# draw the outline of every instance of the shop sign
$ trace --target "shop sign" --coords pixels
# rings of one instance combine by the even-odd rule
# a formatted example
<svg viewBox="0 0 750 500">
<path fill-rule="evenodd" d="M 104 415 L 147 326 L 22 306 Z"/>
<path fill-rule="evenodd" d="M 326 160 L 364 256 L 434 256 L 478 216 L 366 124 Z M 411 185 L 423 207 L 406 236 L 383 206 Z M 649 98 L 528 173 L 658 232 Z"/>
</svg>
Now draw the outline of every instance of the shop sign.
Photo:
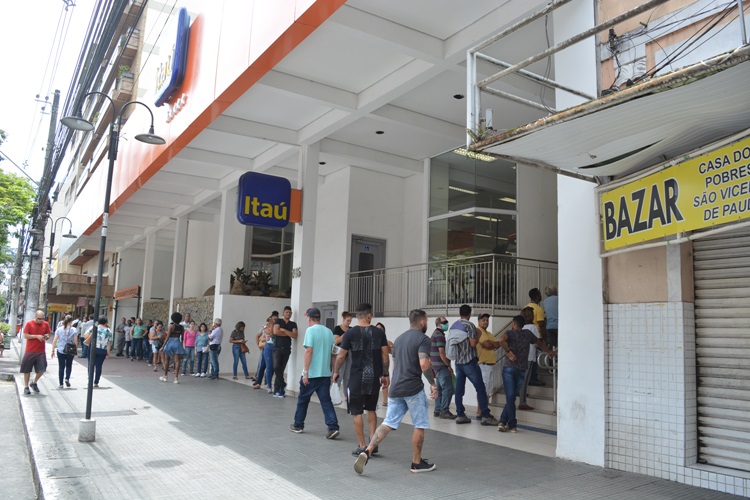
<svg viewBox="0 0 750 500">
<path fill-rule="evenodd" d="M 750 218 L 750 136 L 739 141 L 664 169 L 614 189 L 602 192 L 600 202 L 604 247 L 606 251 L 675 234 L 709 227 Z"/>
<path fill-rule="evenodd" d="M 291 185 L 288 179 L 255 172 L 246 172 L 239 180 L 237 216 L 240 223 L 246 225 L 280 228 L 286 227 L 290 221 L 290 211 L 292 192 Z"/>
<path fill-rule="evenodd" d="M 136 285 L 130 287 L 115 291 L 114 296 L 114 300 L 118 301 L 123 299 L 138 298 L 140 295 L 140 286 Z"/>
<path fill-rule="evenodd" d="M 50 312 L 60 313 L 65 312 L 72 312 L 74 308 L 73 304 L 48 304 L 47 311 Z"/>
<path fill-rule="evenodd" d="M 170 22 L 165 30 L 166 40 L 171 41 L 172 45 L 165 59 L 159 64 L 156 77 L 156 92 L 157 98 L 154 106 L 159 107 L 168 102 L 178 91 L 184 79 L 187 63 L 187 57 L 190 28 L 190 18 L 187 9 L 183 7 L 179 11 L 177 16 Z"/>
</svg>

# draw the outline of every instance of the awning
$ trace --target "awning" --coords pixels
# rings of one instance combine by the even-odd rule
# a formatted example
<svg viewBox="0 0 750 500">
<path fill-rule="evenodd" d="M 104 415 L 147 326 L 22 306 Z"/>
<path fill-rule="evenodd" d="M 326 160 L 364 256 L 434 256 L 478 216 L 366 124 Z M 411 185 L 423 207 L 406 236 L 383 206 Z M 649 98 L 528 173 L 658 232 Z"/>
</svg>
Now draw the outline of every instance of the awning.
<svg viewBox="0 0 750 500">
<path fill-rule="evenodd" d="M 488 153 L 519 163 L 549 168 L 568 175 L 587 178 L 606 176 L 620 177 L 672 159 L 710 143 L 748 128 L 750 118 L 750 47 L 742 47 L 732 52 L 598 99 L 566 110 L 523 127 L 508 131 L 474 145 L 471 149 Z"/>
</svg>

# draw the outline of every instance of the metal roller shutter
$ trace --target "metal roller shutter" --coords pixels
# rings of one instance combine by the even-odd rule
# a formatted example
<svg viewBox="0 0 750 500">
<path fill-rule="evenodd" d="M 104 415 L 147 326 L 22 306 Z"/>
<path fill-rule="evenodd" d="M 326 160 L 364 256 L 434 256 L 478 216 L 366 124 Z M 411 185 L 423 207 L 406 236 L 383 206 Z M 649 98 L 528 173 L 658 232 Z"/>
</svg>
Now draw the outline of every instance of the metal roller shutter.
<svg viewBox="0 0 750 500">
<path fill-rule="evenodd" d="M 700 462 L 750 472 L 750 229 L 744 228 L 694 241 L 695 316 L 698 387 L 698 429 Z"/>
</svg>

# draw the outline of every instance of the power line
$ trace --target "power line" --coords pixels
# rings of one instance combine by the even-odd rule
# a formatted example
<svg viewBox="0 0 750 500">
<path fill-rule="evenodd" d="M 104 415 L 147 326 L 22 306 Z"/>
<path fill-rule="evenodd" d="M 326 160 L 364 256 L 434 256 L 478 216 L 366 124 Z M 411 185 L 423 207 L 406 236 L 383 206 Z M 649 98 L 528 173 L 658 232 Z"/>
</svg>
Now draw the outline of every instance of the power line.
<svg viewBox="0 0 750 500">
<path fill-rule="evenodd" d="M 9 157 L 4 153 L 0 150 L 0 155 L 6 159 L 12 164 L 26 177 L 37 186 L 37 189 L 39 187 L 39 183 L 32 178 L 27 174 L 25 170 L 18 165 Z"/>
</svg>

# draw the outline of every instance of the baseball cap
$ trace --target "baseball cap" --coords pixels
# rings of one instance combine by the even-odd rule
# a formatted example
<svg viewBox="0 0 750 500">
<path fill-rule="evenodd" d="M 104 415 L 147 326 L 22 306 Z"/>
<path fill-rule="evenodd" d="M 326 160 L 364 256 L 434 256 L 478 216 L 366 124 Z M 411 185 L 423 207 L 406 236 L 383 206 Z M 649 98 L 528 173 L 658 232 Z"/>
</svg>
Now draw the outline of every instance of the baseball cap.
<svg viewBox="0 0 750 500">
<path fill-rule="evenodd" d="M 311 318 L 321 318 L 321 313 L 319 309 L 314 307 L 310 307 L 306 312 L 306 316 L 307 316 Z"/>
<path fill-rule="evenodd" d="M 486 318 L 490 318 L 491 315 L 488 313 L 483 313 L 478 316 L 479 321 L 480 320 Z"/>
</svg>

